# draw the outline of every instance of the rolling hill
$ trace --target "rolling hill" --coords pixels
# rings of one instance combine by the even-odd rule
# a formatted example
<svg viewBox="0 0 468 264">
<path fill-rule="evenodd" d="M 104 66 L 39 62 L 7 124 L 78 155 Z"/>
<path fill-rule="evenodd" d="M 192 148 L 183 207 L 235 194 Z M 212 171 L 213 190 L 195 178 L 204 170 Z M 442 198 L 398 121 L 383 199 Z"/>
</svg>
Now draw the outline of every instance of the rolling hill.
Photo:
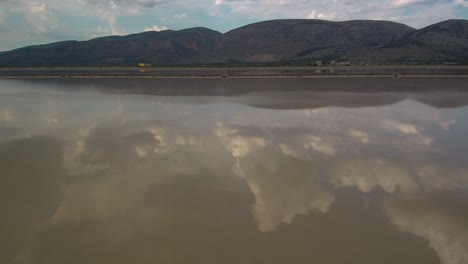
<svg viewBox="0 0 468 264">
<path fill-rule="evenodd" d="M 244 26 L 230 31 L 223 34 L 206 28 L 193 28 L 175 31 L 147 32 L 123 36 L 112 36 L 93 39 L 86 41 L 66 41 L 26 47 L 0 53 L 0 66 L 68 66 L 135 65 L 141 62 L 157 65 L 185 65 L 218 63 L 225 64 L 248 63 L 310 63 L 317 60 L 330 61 L 349 61 L 362 64 L 417 63 L 468 63 L 468 20 L 448 20 L 417 30 L 403 24 L 386 21 L 358 20 L 338 22 L 303 19 L 287 19 L 260 22 Z"/>
<path fill-rule="evenodd" d="M 417 62 L 451 62 L 468 63 L 468 20 L 448 20 L 440 22 L 410 33 L 384 48 L 379 50 L 380 54 L 379 58 L 384 61 Z"/>
<path fill-rule="evenodd" d="M 378 48 L 400 38 L 405 35 L 415 30 L 405 25 L 392 22 L 380 21 L 364 21 L 360 20 L 341 22 L 334 22 L 319 20 L 274 20 L 248 25 L 231 31 L 224 34 L 223 43 L 223 51 L 228 59 L 246 61 L 275 61 L 305 59 L 318 59 L 339 60 L 346 57 L 352 57 L 351 53 Z"/>
<path fill-rule="evenodd" d="M 124 36 L 113 36 L 97 38 L 87 41 L 66 41 L 43 45 L 31 46 L 7 52 L 0 53 L 0 66 L 69 66 L 84 65 L 88 66 L 103 65 L 123 65 L 134 64 L 140 62 L 147 62 L 161 64 L 176 64 L 182 60 L 186 60 L 195 55 L 199 55 L 207 53 L 219 48 L 222 37 L 222 33 L 205 28 L 192 28 L 176 31 L 170 30 L 159 32 L 152 31 Z"/>
</svg>

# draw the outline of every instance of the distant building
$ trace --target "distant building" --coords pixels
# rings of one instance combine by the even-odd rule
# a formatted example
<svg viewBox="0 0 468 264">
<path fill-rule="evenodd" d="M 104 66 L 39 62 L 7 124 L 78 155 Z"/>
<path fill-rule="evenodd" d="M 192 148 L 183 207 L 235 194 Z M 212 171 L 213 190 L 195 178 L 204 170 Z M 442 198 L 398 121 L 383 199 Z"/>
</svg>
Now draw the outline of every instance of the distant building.
<svg viewBox="0 0 468 264">
<path fill-rule="evenodd" d="M 323 66 L 324 65 L 323 61 L 319 60 L 313 62 L 313 66 Z"/>
</svg>

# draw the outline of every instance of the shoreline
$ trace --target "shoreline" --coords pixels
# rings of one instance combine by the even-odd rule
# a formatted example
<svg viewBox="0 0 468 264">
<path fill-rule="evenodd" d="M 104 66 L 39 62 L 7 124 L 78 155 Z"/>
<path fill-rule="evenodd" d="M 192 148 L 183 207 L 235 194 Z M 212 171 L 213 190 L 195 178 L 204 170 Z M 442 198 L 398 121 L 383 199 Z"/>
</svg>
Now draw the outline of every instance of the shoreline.
<svg viewBox="0 0 468 264">
<path fill-rule="evenodd" d="M 78 76 L 71 75 L 67 76 L 53 75 L 0 75 L 0 79 L 74 79 L 328 79 L 365 78 L 387 78 L 391 79 L 406 78 L 456 78 L 463 79 L 468 78 L 468 75 L 443 75 L 431 74 L 409 75 L 366 75 L 349 74 L 345 75 L 304 75 L 300 76 L 296 75 L 255 75 L 233 76 L 213 76 L 185 75 L 152 76 L 148 75 L 144 76 L 140 75 L 119 75 L 115 76 L 107 75 L 76 75 Z"/>
<path fill-rule="evenodd" d="M 231 79 L 251 78 L 262 79 L 271 78 L 275 79 L 282 78 L 297 78 L 302 79 L 325 78 L 432 78 L 436 77 L 445 78 L 468 78 L 468 66 L 425 65 L 423 66 L 321 66 L 299 67 L 295 66 L 287 67 L 26 67 L 22 68 L 0 67 L 0 79 L 82 79 L 86 78 L 93 79 L 179 79 L 183 78 L 190 79 Z"/>
</svg>

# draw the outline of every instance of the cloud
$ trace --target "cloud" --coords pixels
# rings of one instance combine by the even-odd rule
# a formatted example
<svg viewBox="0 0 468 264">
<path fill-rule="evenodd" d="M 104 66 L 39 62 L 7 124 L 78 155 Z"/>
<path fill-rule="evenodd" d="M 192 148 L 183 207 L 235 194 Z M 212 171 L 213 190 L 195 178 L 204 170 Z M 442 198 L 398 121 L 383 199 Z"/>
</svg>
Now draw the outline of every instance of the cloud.
<svg viewBox="0 0 468 264">
<path fill-rule="evenodd" d="M 397 20 L 397 22 L 408 23 L 412 26 L 419 27 L 445 19 L 456 17 L 455 10 L 455 5 L 445 1 L 423 0 L 390 0 L 378 2 L 373 2 L 365 0 L 351 1 L 321 1 L 317 2 L 299 1 L 274 1 L 270 0 L 248 1 L 220 1 L 215 1 L 215 7 L 221 8 L 227 6 L 230 12 L 242 15 L 248 17 L 261 17 L 265 19 L 284 18 L 304 18 L 315 19 L 336 20 L 340 21 L 344 20 L 361 19 Z M 419 19 L 412 19 L 411 16 L 417 16 Z M 312 10 L 307 12 L 303 10 Z"/>
<path fill-rule="evenodd" d="M 362 158 L 364 159 L 350 160 L 335 165 L 331 172 L 332 177 L 331 178 L 335 186 L 340 187 L 352 186 L 356 187 L 361 191 L 367 193 L 373 190 L 374 188 L 379 187 L 388 193 L 394 193 L 398 191 L 407 192 L 414 192 L 418 187 L 417 179 L 412 176 L 412 172 L 410 168 L 406 168 L 395 162 L 379 158 Z"/>
<path fill-rule="evenodd" d="M 125 29 L 124 29 L 118 25 L 117 20 L 120 9 L 120 7 L 112 1 L 110 1 L 107 6 L 99 6 L 97 10 L 99 18 L 108 22 L 112 35 L 125 35 L 126 33 Z"/>
<path fill-rule="evenodd" d="M 168 30 L 168 27 L 166 26 L 162 26 L 160 27 L 156 25 L 151 26 L 153 27 L 145 27 L 144 31 L 146 32 L 149 31 L 156 31 L 156 32 Z"/>
<path fill-rule="evenodd" d="M 110 3 L 113 6 L 136 6 L 144 8 L 152 8 L 158 5 L 168 2 L 167 0 L 115 0 L 111 1 L 105 0 L 78 0 L 82 3 L 85 3 L 90 5 L 99 6 L 106 6 Z"/>
<path fill-rule="evenodd" d="M 450 131 L 451 127 L 455 125 L 456 125 L 457 121 L 456 119 L 451 119 L 447 121 L 444 121 L 440 122 L 440 125 L 444 130 L 449 131 Z"/>
<path fill-rule="evenodd" d="M 272 231 L 278 228 L 281 223 L 290 224 L 298 215 L 306 215 L 312 212 L 325 213 L 328 211 L 335 200 L 333 194 L 320 187 L 307 173 L 298 171 L 286 171 L 282 165 L 279 171 L 271 171 L 265 168 L 258 167 L 254 170 L 246 172 L 247 176 L 245 178 L 250 189 L 255 198 L 255 202 L 253 206 L 253 213 L 254 217 L 258 223 L 258 230 L 263 232 Z"/>
<path fill-rule="evenodd" d="M 421 4 L 423 3 L 434 2 L 430 0 L 398 0 L 392 4 L 396 7 L 403 7 L 416 4 Z"/>
<path fill-rule="evenodd" d="M 215 128 L 214 133 L 234 159 L 233 173 L 245 181 L 254 197 L 255 201 L 252 207 L 253 215 L 258 224 L 258 230 L 264 232 L 276 230 L 282 223 L 290 225 L 298 215 L 306 215 L 312 212 L 325 213 L 329 210 L 335 199 L 333 195 L 321 187 L 317 182 L 318 173 L 313 171 L 302 164 L 291 161 L 283 163 L 281 158 L 282 154 L 301 159 L 303 154 L 284 143 L 280 143 L 272 150 L 272 143 L 267 134 L 259 130 L 245 127 L 228 126 L 219 122 Z M 312 151 L 327 156 L 335 154 L 335 150 L 319 136 L 302 135 L 299 140 L 302 144 L 302 152 Z"/>
<path fill-rule="evenodd" d="M 304 145 L 304 148 L 308 149 L 312 149 L 316 151 L 325 155 L 332 156 L 336 155 L 336 151 L 334 147 L 328 143 L 325 143 L 322 138 L 318 136 L 312 135 L 313 136 L 308 136 L 307 140 Z"/>
<path fill-rule="evenodd" d="M 304 159 L 303 155 L 298 151 L 289 145 L 284 143 L 279 143 L 278 145 L 282 153 L 287 156 L 292 156 L 292 157 L 300 159 Z"/>
<path fill-rule="evenodd" d="M 216 128 L 214 132 L 220 139 L 223 143 L 226 149 L 231 153 L 234 158 L 242 158 L 248 155 L 252 151 L 258 148 L 265 147 L 266 145 L 266 139 L 262 137 L 258 136 L 253 136 L 247 137 L 242 135 L 242 134 L 238 129 L 232 128 L 228 128 L 221 123 L 218 123 Z"/>
<path fill-rule="evenodd" d="M 236 136 L 229 138 L 226 142 L 226 148 L 232 153 L 233 157 L 237 158 L 241 158 L 246 156 L 247 155 L 254 149 L 258 147 L 264 147 L 265 145 L 265 139 L 261 137 L 251 137 L 251 138 L 240 136 Z"/>
<path fill-rule="evenodd" d="M 442 264 L 455 264 L 468 263 L 468 232 L 465 224 L 467 219 L 460 218 L 456 212 L 452 212 L 451 209 L 458 208 L 455 210 L 467 210 L 466 204 L 459 205 L 465 201 L 448 200 L 443 197 L 437 197 L 438 200 L 431 199 L 412 201 L 387 201 L 385 204 L 385 211 L 392 223 L 398 227 L 401 231 L 410 233 L 428 240 L 430 246 L 438 255 Z M 440 200 L 444 200 L 451 205 L 441 204 Z"/>
<path fill-rule="evenodd" d="M 62 117 L 61 116 L 63 112 L 64 106 L 59 102 L 54 100 L 48 99 L 45 103 L 43 113 L 43 118 L 44 122 L 48 125 L 58 125 L 61 121 Z"/>
<path fill-rule="evenodd" d="M 454 0 L 454 2 L 456 5 L 460 5 L 464 7 L 468 7 L 468 1 L 464 0 Z"/>
<path fill-rule="evenodd" d="M 423 135 L 422 129 L 417 126 L 413 124 L 400 122 L 399 121 L 391 120 L 384 120 L 383 122 L 383 126 L 387 129 L 391 131 L 397 132 L 403 135 L 407 135 L 407 140 L 417 144 L 424 145 L 431 145 L 433 142 L 433 138 L 424 134 Z"/>
<path fill-rule="evenodd" d="M 360 159 L 352 159 L 335 163 L 333 168 L 327 168 L 331 184 L 338 188 L 345 187 L 355 187 L 362 192 L 367 193 L 379 188 L 388 193 L 406 197 L 417 197 L 421 194 L 435 192 L 445 192 L 461 190 L 468 188 L 468 177 L 466 177 L 468 170 L 466 167 L 449 167 L 444 165 L 417 163 L 406 163 L 399 160 L 393 160 L 381 158 L 363 157 Z"/>
<path fill-rule="evenodd" d="M 402 10 L 401 11 L 395 12 L 385 12 L 388 14 L 383 14 L 379 19 L 394 21 L 404 23 L 410 26 L 417 28 L 422 28 L 434 23 L 449 19 L 458 18 L 462 18 L 457 13 L 458 11 L 456 5 L 446 2 L 441 1 L 437 1 L 434 3 L 415 7 L 411 7 L 411 11 L 409 11 L 404 8 L 397 8 Z"/>
<path fill-rule="evenodd" d="M 176 137 L 167 132 L 177 129 L 154 125 L 150 128 L 133 124 L 116 127 L 99 126 L 80 134 L 80 143 L 68 148 L 67 169 L 75 177 L 73 182 L 65 187 L 64 198 L 57 211 L 51 219 L 51 223 L 58 223 L 64 221 L 108 221 L 111 228 L 127 234 L 128 230 L 124 232 L 121 228 L 125 221 L 150 221 L 160 213 L 156 212 L 147 212 L 143 201 L 147 192 L 156 185 L 168 180 L 171 175 L 184 174 L 197 169 L 186 162 L 182 168 L 178 163 L 167 162 L 167 154 L 177 155 L 177 148 L 183 148 L 190 154 L 189 148 L 199 142 L 193 137 L 188 136 L 182 131 L 178 132 Z M 126 218 L 127 213 L 135 216 Z"/>
<path fill-rule="evenodd" d="M 257 237 L 259 232 L 271 232 L 272 237 L 284 232 L 275 232 L 300 219 L 302 225 L 336 212 L 334 207 L 342 193 L 350 190 L 367 199 L 370 195 L 413 202 L 435 193 L 447 193 L 468 188 L 467 167 L 450 164 L 453 153 L 434 151 L 434 146 L 421 144 L 410 140 L 416 136 L 436 137 L 442 117 L 452 120 L 448 113 L 412 102 L 411 116 L 400 114 L 401 104 L 378 107 L 348 108 L 331 107 L 318 110 L 282 110 L 260 109 L 233 103 L 219 112 L 219 104 L 190 104 L 185 97 L 152 97 L 143 99 L 139 96 L 98 94 L 84 95 L 77 93 L 80 89 L 74 89 L 73 94 L 63 95 L 64 103 L 47 100 L 28 105 L 26 109 L 41 109 L 26 115 L 17 96 L 1 96 L 0 101 L 10 113 L 29 119 L 14 121 L 30 134 L 55 135 L 62 143 L 64 166 L 59 172 L 67 178 L 59 186 L 60 200 L 54 203 L 53 214 L 33 237 L 29 246 L 35 247 L 40 256 L 67 256 L 66 251 L 44 252 L 39 245 L 47 243 L 58 243 L 60 235 L 73 236 L 80 246 L 88 247 L 87 239 L 106 246 L 114 251 L 94 250 L 100 254 L 119 254 L 122 250 L 115 250 L 115 245 L 130 246 L 133 253 L 139 242 L 153 245 L 161 242 L 161 232 L 183 232 L 179 229 L 217 231 L 196 234 L 218 238 L 233 234 L 245 235 L 242 230 Z M 399 208 L 387 213 L 392 220 L 402 230 L 426 238 L 426 231 L 412 231 L 413 223 L 406 225 L 407 216 L 398 216 Z M 454 232 L 449 226 L 462 226 L 449 218 L 449 224 L 434 222 L 427 223 L 448 238 Z M 435 241 L 433 247 L 442 256 L 459 254 L 457 246 L 445 253 Z M 50 126 L 43 120 L 48 115 L 58 120 L 57 125 Z M 145 246 L 141 253 L 156 254 Z M 202 102 L 220 99 L 203 97 Z M 375 199 L 374 203 L 380 206 L 381 199 Z M 453 243 L 463 245 L 457 237 Z M 261 93 L 260 97 L 263 101 L 268 96 Z M 46 82 L 43 87 L 49 87 L 54 84 Z M 85 101 L 90 107 L 82 108 Z M 90 87 L 84 84 L 76 88 Z M 462 255 L 455 258 L 464 260 Z"/>
<path fill-rule="evenodd" d="M 336 14 L 335 12 L 331 13 L 318 13 L 314 10 L 306 17 L 309 19 L 317 19 L 328 20 L 332 20 L 336 19 Z"/>
<path fill-rule="evenodd" d="M 188 14 L 186 13 L 178 13 L 180 14 L 176 14 L 173 16 L 175 19 L 179 19 L 181 20 L 186 19 L 188 18 Z"/>
<path fill-rule="evenodd" d="M 81 0 L 77 1 L 61 0 L 28 1 L 24 0 L 3 0 L 0 12 L 1 34 L 12 31 L 11 37 L 0 39 L 0 46 L 10 48 L 68 39 L 88 39 L 96 36 L 95 29 L 101 26 L 103 20 L 108 24 L 109 34 L 118 35 L 130 33 L 135 33 L 144 28 L 156 18 L 160 21 L 164 21 L 166 27 L 176 29 L 187 28 L 199 25 L 208 27 L 221 31 L 226 31 L 253 22 L 271 19 L 292 18 L 308 18 L 340 21 L 355 19 L 370 19 L 393 20 L 408 24 L 414 27 L 422 27 L 445 19 L 463 17 L 459 12 L 467 7 L 467 2 L 463 0 L 446 1 L 434 0 L 389 0 L 374 2 L 365 0 L 349 1 L 337 1 L 327 0 L 315 2 L 301 0 L 297 1 L 255 0 L 205 0 L 201 1 L 189 0 L 185 1 L 149 0 Z M 19 15 L 24 23 L 18 23 Z"/>
<path fill-rule="evenodd" d="M 359 140 L 363 143 L 365 144 L 369 143 L 369 135 L 367 133 L 354 129 L 353 129 L 349 131 L 350 135 L 351 136 Z"/>
<path fill-rule="evenodd" d="M 35 33 L 46 33 L 57 28 L 57 21 L 52 15 L 47 4 L 43 3 L 33 2 L 29 2 L 26 9 L 24 10 L 26 19 L 33 29 Z"/>
<path fill-rule="evenodd" d="M 468 169 L 464 167 L 460 167 L 454 166 L 450 167 L 433 165 L 434 164 L 428 164 L 422 166 L 418 168 L 417 173 L 418 179 L 420 183 L 420 188 L 426 192 L 439 191 L 447 191 L 462 190 L 468 188 L 468 176 L 467 178 Z"/>
<path fill-rule="evenodd" d="M 414 125 L 412 124 L 404 123 L 392 120 L 388 120 L 384 121 L 384 126 L 393 131 L 397 131 L 403 134 L 415 135 L 420 134 L 420 132 L 418 128 Z"/>
<path fill-rule="evenodd" d="M 238 162 L 232 171 L 245 181 L 254 197 L 254 203 L 252 207 L 253 216 L 257 222 L 257 227 L 259 231 L 264 232 L 274 231 L 282 224 L 291 224 L 298 215 L 307 215 L 311 213 L 327 213 L 335 201 L 335 195 L 319 184 L 320 176 L 319 170 L 305 163 L 292 160 L 285 160 L 272 153 L 267 147 L 263 152 L 252 153 L 249 157 Z M 289 151 L 285 145 L 281 144 L 281 150 L 289 154 Z"/>
<path fill-rule="evenodd" d="M 90 36 L 91 38 L 95 38 L 109 35 L 113 31 L 109 31 L 109 29 L 99 26 L 95 29 L 90 31 Z"/>
</svg>

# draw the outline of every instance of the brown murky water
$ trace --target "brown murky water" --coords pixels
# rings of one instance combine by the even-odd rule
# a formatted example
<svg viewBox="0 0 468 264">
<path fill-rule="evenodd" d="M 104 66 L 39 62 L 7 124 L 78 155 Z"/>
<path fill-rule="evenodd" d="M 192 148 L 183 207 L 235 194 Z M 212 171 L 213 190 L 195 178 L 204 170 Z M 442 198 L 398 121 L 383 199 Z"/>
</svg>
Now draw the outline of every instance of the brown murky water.
<svg viewBox="0 0 468 264">
<path fill-rule="evenodd" d="M 199 81 L 197 90 L 190 90 L 188 82 L 165 81 L 177 95 L 171 95 L 171 90 L 158 91 L 159 82 L 148 83 L 145 92 L 166 95 L 139 95 L 119 94 L 122 81 L 108 81 L 104 84 L 72 81 L 34 82 L 0 80 L 0 263 L 42 263 L 46 264 L 89 263 L 317 263 L 330 264 L 421 263 L 468 264 L 468 106 L 468 93 L 458 91 L 420 92 L 434 82 L 417 81 L 416 90 L 377 93 L 340 91 L 338 82 L 328 91 L 267 89 L 268 80 L 258 81 L 254 87 L 241 86 L 242 93 L 219 94 L 239 85 L 229 80 L 229 89 L 216 81 L 216 95 L 208 93 L 215 81 Z M 403 86 L 407 80 L 396 81 Z"/>
</svg>

